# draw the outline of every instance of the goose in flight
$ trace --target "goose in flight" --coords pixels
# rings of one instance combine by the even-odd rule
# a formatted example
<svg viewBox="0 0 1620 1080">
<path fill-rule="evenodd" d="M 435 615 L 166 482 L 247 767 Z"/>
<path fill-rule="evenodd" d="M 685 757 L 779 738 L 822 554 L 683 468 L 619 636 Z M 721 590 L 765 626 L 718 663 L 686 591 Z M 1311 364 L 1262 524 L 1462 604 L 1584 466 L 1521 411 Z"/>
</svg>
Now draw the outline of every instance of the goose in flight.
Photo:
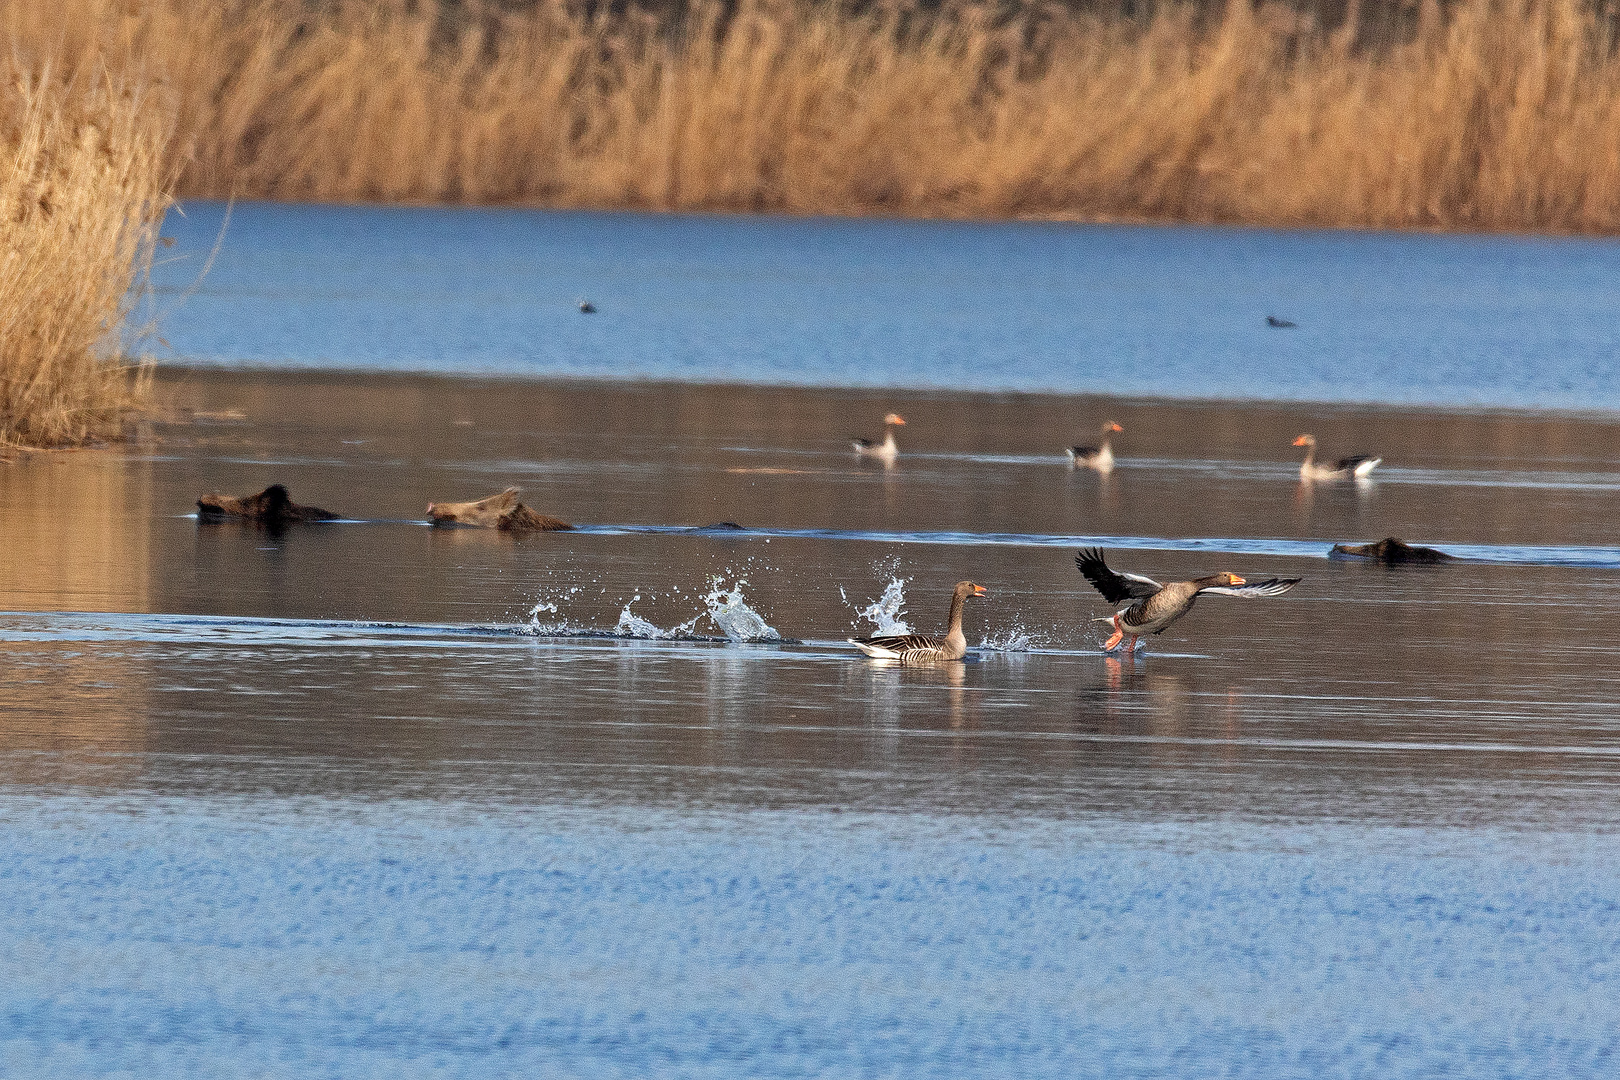
<svg viewBox="0 0 1620 1080">
<path fill-rule="evenodd" d="M 1272 578 L 1251 583 L 1238 575 L 1222 572 L 1191 580 L 1164 584 L 1142 575 L 1112 571 L 1106 564 L 1102 548 L 1079 550 L 1076 561 L 1081 573 L 1111 605 L 1133 601 L 1109 618 L 1096 620 L 1109 623 L 1115 631 L 1103 647 L 1106 653 L 1128 636 L 1127 651 L 1134 650 L 1137 638 L 1150 634 L 1158 634 L 1190 610 L 1200 595 L 1211 594 L 1250 598 L 1282 595 L 1294 587 L 1301 578 Z"/>
</svg>

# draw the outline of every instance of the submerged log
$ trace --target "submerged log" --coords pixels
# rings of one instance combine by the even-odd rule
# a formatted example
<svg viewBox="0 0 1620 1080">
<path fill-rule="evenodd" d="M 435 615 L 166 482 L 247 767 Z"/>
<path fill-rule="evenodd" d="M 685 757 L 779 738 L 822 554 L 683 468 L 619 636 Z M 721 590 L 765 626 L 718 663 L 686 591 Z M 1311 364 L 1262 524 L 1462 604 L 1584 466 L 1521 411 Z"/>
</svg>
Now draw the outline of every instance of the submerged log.
<svg viewBox="0 0 1620 1080">
<path fill-rule="evenodd" d="M 1334 545 L 1330 552 L 1330 557 L 1350 557 L 1372 559 L 1388 564 L 1416 563 L 1429 564 L 1457 561 L 1457 557 L 1445 553 L 1433 548 L 1411 545 L 1398 538 L 1390 537 L 1373 543 L 1353 546 L 1340 544 Z"/>
<path fill-rule="evenodd" d="M 227 517 L 238 517 L 254 523 L 272 526 L 297 523 L 337 520 L 341 515 L 316 507 L 299 505 L 291 501 L 287 489 L 278 482 L 254 495 L 238 497 L 213 493 L 203 495 L 196 501 L 200 520 L 216 520 Z"/>
<path fill-rule="evenodd" d="M 499 493 L 477 501 L 453 503 L 428 503 L 427 512 L 432 524 L 436 526 L 460 525 L 514 532 L 539 531 L 566 531 L 575 528 L 569 523 L 539 514 L 518 501 L 519 488 L 510 487 Z"/>
</svg>

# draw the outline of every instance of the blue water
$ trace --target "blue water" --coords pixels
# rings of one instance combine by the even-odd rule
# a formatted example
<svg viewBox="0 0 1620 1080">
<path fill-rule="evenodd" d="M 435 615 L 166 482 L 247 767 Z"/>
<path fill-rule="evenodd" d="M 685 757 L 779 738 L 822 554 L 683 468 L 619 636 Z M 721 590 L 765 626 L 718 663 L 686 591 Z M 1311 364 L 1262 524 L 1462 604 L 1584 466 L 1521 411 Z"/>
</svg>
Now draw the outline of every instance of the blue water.
<svg viewBox="0 0 1620 1080">
<path fill-rule="evenodd" d="M 8 983 L 0 1004 L 0 1069 L 9 1077 L 71 1075 L 401 1077 L 459 1076 L 1350 1077 L 1610 1077 L 1620 1066 L 1620 880 L 1615 839 L 1334 827 L 1249 829 L 1237 840 L 1220 822 L 1178 826 L 951 815 L 609 810 L 564 804 L 514 808 L 409 799 L 375 802 L 199 797 L 95 802 L 14 796 L 0 803 L 0 884 L 12 911 L 3 941 Z"/>
<path fill-rule="evenodd" d="M 253 366 L 810 385 L 1077 392 L 1180 397 L 1619 410 L 1620 241 L 1062 224 L 999 224 L 240 204 L 191 203 L 170 215 L 164 231 L 176 239 L 155 275 L 166 361 Z M 1294 320 L 1297 330 L 1269 329 L 1267 314 Z M 222 246 L 208 275 L 197 279 L 217 238 Z M 585 297 L 600 310 L 586 317 L 574 305 Z"/>
<path fill-rule="evenodd" d="M 0 1077 L 1518 1077 L 1619 1075 L 1620 599 L 1613 242 L 1053 225 L 984 225 L 237 205 L 215 267 L 187 296 L 224 213 L 204 203 L 165 223 L 158 413 L 146 443 L 0 466 Z M 1113 566 L 1171 581 L 1219 570 L 1304 579 L 1287 597 L 1209 600 L 1130 659 L 1102 656 L 1104 604 L 1073 564 L 1079 544 L 1104 543 Z M 969 662 L 922 669 L 872 665 L 842 640 L 895 620 L 937 631 L 952 584 L 968 576 L 991 590 L 968 611 Z M 423 526 L 426 502 L 476 498 L 509 485 L 578 531 L 525 537 Z M 201 492 L 251 493 L 275 481 L 345 520 L 279 532 L 195 519 Z M 1372 451 L 1386 460 L 1369 483 L 1301 484 L 1293 438 L 1308 430 L 1333 454 Z M 1331 544 L 1394 534 L 1464 557 L 1453 565 L 1392 568 L 1325 557 Z M 892 468 L 856 459 L 847 444 L 893 409 L 909 418 Z M 1112 476 L 1072 468 L 1062 452 L 1107 419 L 1121 424 Z"/>
</svg>

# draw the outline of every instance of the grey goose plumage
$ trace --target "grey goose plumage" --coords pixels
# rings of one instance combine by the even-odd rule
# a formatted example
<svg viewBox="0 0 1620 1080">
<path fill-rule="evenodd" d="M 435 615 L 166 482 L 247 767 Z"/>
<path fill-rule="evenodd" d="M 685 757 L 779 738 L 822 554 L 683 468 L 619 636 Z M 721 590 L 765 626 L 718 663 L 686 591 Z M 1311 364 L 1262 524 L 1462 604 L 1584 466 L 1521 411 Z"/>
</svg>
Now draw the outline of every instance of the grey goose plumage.
<svg viewBox="0 0 1620 1080">
<path fill-rule="evenodd" d="M 1102 548 L 1091 548 L 1078 551 L 1076 562 L 1082 574 L 1110 604 L 1131 603 L 1104 621 L 1112 625 L 1114 633 L 1104 646 L 1106 652 L 1129 636 L 1128 650 L 1133 649 L 1137 638 L 1161 632 L 1191 609 L 1200 595 L 1209 594 L 1254 598 L 1282 595 L 1297 585 L 1301 578 L 1274 578 L 1253 582 L 1226 571 L 1191 580 L 1162 584 L 1145 576 L 1114 571 L 1107 566 Z"/>
</svg>

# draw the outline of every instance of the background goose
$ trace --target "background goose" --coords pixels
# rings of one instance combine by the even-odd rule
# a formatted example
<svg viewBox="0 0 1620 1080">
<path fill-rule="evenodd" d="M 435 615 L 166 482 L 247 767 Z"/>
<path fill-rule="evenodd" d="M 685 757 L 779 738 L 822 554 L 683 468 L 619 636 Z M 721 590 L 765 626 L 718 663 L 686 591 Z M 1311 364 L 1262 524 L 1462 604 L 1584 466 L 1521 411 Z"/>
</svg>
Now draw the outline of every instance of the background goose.
<svg viewBox="0 0 1620 1080">
<path fill-rule="evenodd" d="M 1073 465 L 1089 467 L 1105 473 L 1112 470 L 1114 463 L 1114 457 L 1111 447 L 1111 434 L 1124 431 L 1122 427 L 1112 420 L 1104 422 L 1101 428 L 1101 445 L 1096 447 L 1075 446 L 1068 448 L 1067 452 Z"/>
<path fill-rule="evenodd" d="M 1369 455 L 1355 455 L 1338 460 L 1333 466 L 1317 464 L 1314 459 L 1317 443 L 1315 436 L 1310 434 L 1301 434 L 1294 440 L 1293 446 L 1307 446 L 1307 454 L 1300 467 L 1301 478 L 1308 480 L 1358 479 L 1364 477 L 1381 463 L 1382 458 Z"/>
<path fill-rule="evenodd" d="M 971 581 L 962 581 L 955 586 L 949 610 L 947 632 L 943 637 L 919 634 L 894 635 L 846 639 L 866 655 L 875 659 L 896 660 L 907 663 L 960 660 L 966 655 L 966 640 L 962 625 L 965 600 L 970 597 L 988 596 L 987 590 Z"/>
<path fill-rule="evenodd" d="M 1206 593 L 1243 597 L 1264 597 L 1280 595 L 1288 591 L 1301 580 L 1272 578 L 1251 583 L 1236 575 L 1224 572 L 1186 581 L 1163 584 L 1141 575 L 1115 572 L 1106 565 L 1102 548 L 1080 549 L 1075 559 L 1080 571 L 1111 605 L 1130 600 L 1134 602 L 1108 619 L 1095 620 L 1110 623 L 1115 631 L 1104 646 L 1104 651 L 1112 650 L 1128 635 L 1127 651 L 1134 649 L 1138 637 L 1161 632 L 1191 609 L 1198 596 Z"/>
<path fill-rule="evenodd" d="M 901 416 L 895 413 L 888 413 L 884 419 L 885 430 L 883 440 L 879 442 L 857 437 L 852 437 L 852 445 L 858 455 L 877 458 L 885 462 L 891 462 L 897 457 L 898 449 L 893 430 L 895 426 L 904 426 L 906 422 Z"/>
</svg>

